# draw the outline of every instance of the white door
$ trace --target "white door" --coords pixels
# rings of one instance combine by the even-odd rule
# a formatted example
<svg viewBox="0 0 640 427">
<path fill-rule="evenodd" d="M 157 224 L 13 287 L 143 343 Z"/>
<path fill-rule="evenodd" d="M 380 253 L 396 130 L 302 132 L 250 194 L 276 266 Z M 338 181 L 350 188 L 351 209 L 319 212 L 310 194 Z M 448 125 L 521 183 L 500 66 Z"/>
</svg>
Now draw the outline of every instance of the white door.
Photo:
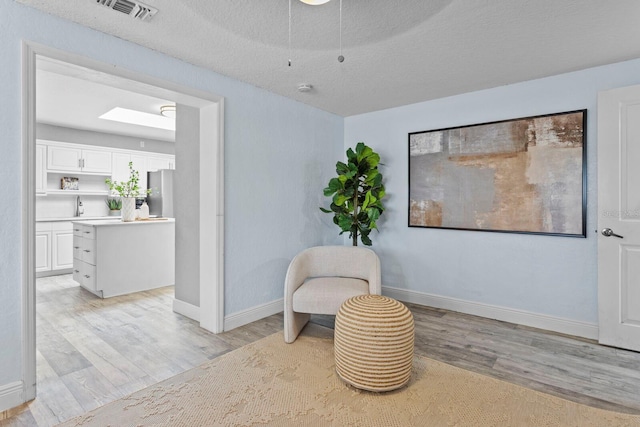
<svg viewBox="0 0 640 427">
<path fill-rule="evenodd" d="M 640 85 L 598 93 L 598 250 L 599 340 L 602 344 L 640 351 Z"/>
</svg>

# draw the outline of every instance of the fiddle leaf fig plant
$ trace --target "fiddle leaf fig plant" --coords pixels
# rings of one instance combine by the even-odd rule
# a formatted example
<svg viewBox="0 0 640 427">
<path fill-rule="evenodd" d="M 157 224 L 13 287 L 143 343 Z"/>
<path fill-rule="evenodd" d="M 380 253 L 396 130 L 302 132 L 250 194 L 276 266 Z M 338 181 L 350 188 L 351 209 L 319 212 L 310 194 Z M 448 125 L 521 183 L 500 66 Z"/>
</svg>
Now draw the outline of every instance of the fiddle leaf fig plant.
<svg viewBox="0 0 640 427">
<path fill-rule="evenodd" d="M 324 191 L 324 195 L 332 198 L 330 209 L 320 208 L 323 212 L 334 214 L 333 221 L 341 230 L 340 235 L 348 231 L 354 246 L 357 246 L 358 236 L 364 245 L 371 246 L 372 242 L 369 236 L 372 230 L 377 228 L 376 222 L 384 211 L 384 207 L 381 201 L 385 195 L 385 189 L 382 183 L 383 177 L 377 169 L 380 162 L 380 156 L 362 142 L 358 142 L 354 151 L 350 147 L 347 151 L 347 163 L 338 161 L 336 165 L 337 177 L 331 179 Z"/>
</svg>

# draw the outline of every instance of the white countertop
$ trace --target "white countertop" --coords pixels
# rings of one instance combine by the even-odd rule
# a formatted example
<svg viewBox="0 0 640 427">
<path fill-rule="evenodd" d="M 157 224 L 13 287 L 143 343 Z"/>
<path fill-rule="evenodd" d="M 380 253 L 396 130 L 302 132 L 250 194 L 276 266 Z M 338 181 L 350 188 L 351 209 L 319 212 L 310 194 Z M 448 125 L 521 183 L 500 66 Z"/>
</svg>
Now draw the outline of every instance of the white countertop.
<svg viewBox="0 0 640 427">
<path fill-rule="evenodd" d="M 128 222 L 124 222 L 120 219 L 102 220 L 76 221 L 71 221 L 74 223 L 79 223 L 84 225 L 97 226 L 117 226 L 122 225 L 126 226 L 137 225 L 160 224 L 175 223 L 175 218 L 154 218 L 149 220 L 139 220 Z"/>
<path fill-rule="evenodd" d="M 100 220 L 107 220 L 120 219 L 120 216 L 83 216 L 81 217 L 74 217 L 52 218 L 40 218 L 36 219 L 36 222 L 48 222 L 69 221 L 77 221 Z"/>
</svg>

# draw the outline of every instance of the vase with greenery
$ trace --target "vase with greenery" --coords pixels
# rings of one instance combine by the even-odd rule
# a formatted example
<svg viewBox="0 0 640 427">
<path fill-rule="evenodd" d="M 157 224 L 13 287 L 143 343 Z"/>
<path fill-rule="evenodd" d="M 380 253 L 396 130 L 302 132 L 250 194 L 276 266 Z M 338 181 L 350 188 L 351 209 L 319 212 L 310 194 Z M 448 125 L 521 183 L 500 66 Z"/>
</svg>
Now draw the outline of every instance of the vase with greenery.
<svg viewBox="0 0 640 427">
<path fill-rule="evenodd" d="M 114 198 L 110 197 L 105 200 L 105 202 L 109 209 L 109 216 L 119 216 L 122 208 L 122 200 L 119 198 Z"/>
<path fill-rule="evenodd" d="M 354 151 L 351 147 L 347 151 L 347 163 L 338 161 L 336 165 L 336 172 L 338 176 L 331 179 L 324 191 L 324 195 L 332 198 L 330 209 L 320 208 L 323 212 L 333 214 L 333 221 L 341 230 L 340 234 L 348 232 L 354 246 L 357 246 L 358 236 L 364 245 L 369 246 L 373 243 L 369 236 L 372 230 L 377 228 L 376 222 L 384 211 L 384 207 L 381 200 L 385 197 L 385 189 L 382 183 L 383 177 L 378 168 L 380 161 L 380 156 L 362 142 L 358 142 Z"/>
<path fill-rule="evenodd" d="M 120 196 L 122 203 L 122 221 L 126 222 L 135 221 L 135 198 L 145 196 L 149 194 L 150 190 L 142 190 L 139 185 L 139 172 L 133 168 L 133 163 L 129 162 L 129 181 L 113 181 L 109 178 L 105 179 L 105 182 L 109 187 L 111 193 Z"/>
</svg>

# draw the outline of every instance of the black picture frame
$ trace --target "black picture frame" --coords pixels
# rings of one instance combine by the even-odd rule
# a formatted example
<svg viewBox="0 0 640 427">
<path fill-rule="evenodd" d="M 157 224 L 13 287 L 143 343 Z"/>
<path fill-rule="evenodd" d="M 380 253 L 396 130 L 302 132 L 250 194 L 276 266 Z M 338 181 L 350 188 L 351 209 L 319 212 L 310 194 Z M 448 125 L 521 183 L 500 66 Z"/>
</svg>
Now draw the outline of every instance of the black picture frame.
<svg viewBox="0 0 640 427">
<path fill-rule="evenodd" d="M 578 110 L 454 127 L 408 133 L 408 227 L 545 235 L 586 238 L 587 186 L 587 152 L 586 147 L 587 109 Z"/>
</svg>

